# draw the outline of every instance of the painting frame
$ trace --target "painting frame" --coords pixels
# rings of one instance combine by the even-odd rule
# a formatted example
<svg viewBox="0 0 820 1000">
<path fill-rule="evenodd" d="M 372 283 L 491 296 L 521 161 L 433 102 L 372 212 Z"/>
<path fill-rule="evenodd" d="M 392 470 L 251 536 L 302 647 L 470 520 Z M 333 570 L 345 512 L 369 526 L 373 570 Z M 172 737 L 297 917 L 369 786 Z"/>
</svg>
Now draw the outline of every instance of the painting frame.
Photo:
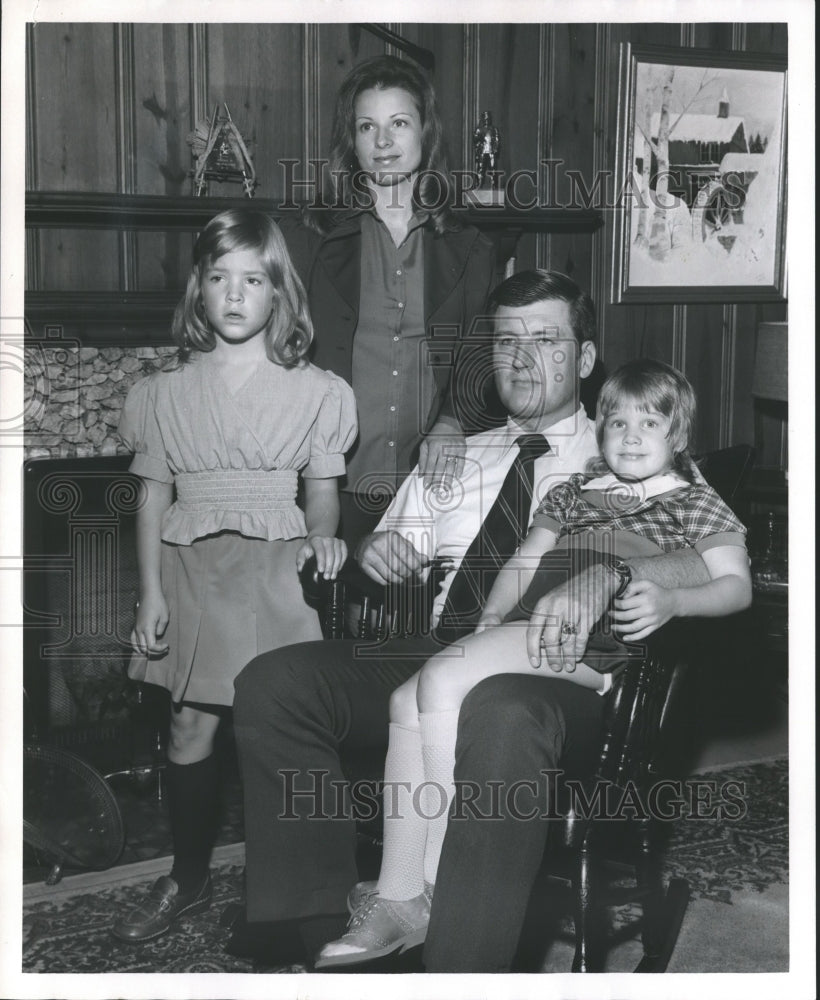
<svg viewBox="0 0 820 1000">
<path fill-rule="evenodd" d="M 771 54 L 622 44 L 620 48 L 611 296 L 612 303 L 782 302 L 786 300 L 787 96 L 787 58 Z M 729 91 L 743 95 L 753 114 L 748 127 L 744 115 L 732 114 Z M 718 109 L 707 114 L 690 112 L 689 108 L 701 109 L 711 101 Z"/>
</svg>

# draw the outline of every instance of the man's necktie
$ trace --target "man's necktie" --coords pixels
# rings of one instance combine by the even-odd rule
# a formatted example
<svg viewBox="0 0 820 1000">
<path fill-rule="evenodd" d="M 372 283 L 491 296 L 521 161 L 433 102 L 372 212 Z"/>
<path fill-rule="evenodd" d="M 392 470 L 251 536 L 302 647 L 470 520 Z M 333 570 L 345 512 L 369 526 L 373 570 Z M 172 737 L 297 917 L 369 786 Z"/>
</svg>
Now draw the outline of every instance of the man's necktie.
<svg viewBox="0 0 820 1000">
<path fill-rule="evenodd" d="M 441 641 L 453 642 L 471 632 L 477 623 L 487 597 L 500 569 L 515 552 L 527 531 L 533 494 L 533 472 L 535 460 L 550 450 L 549 444 L 541 434 L 527 434 L 515 439 L 519 452 L 507 474 L 500 491 L 463 559 L 449 589 L 436 634 Z"/>
</svg>

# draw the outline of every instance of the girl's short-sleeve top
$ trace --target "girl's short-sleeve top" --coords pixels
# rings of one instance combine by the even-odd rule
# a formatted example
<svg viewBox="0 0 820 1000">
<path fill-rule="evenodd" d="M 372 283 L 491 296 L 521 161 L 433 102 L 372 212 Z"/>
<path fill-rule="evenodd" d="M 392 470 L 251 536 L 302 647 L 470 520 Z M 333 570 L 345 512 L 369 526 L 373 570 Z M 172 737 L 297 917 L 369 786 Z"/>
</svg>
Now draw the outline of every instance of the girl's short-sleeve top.
<svg viewBox="0 0 820 1000">
<path fill-rule="evenodd" d="M 288 369 L 269 361 L 262 362 L 240 388 L 231 392 L 211 354 L 198 354 L 175 369 L 153 373 L 135 384 L 126 398 L 119 426 L 120 439 L 135 453 L 130 471 L 158 482 L 196 481 L 197 474 L 212 473 L 220 491 L 235 489 L 237 501 L 233 509 L 229 498 L 208 509 L 188 509 L 177 500 L 163 517 L 162 539 L 179 544 L 190 544 L 194 539 L 225 530 L 267 539 L 302 537 L 306 532 L 303 514 L 294 502 L 254 508 L 246 502 L 249 484 L 276 482 L 278 472 L 295 499 L 296 472 L 308 478 L 329 478 L 345 474 L 344 455 L 357 434 L 356 408 L 352 390 L 341 378 L 307 363 Z"/>
<path fill-rule="evenodd" d="M 720 545 L 744 545 L 746 529 L 713 489 L 704 483 L 684 484 L 681 488 L 643 500 L 639 492 L 628 488 L 600 493 L 594 490 L 585 493 L 582 489 L 586 476 L 576 473 L 569 480 L 550 489 L 534 514 L 533 525 L 551 530 L 562 539 L 587 534 L 594 538 L 602 532 L 612 534 L 627 532 L 647 538 L 665 552 L 691 546 L 699 552 Z"/>
</svg>

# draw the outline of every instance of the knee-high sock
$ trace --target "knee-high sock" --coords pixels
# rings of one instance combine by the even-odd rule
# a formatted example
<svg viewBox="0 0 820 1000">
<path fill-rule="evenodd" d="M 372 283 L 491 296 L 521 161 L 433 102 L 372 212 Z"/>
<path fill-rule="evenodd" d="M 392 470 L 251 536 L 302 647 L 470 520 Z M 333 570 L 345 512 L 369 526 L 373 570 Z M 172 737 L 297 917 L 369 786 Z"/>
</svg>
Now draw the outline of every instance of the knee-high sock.
<svg viewBox="0 0 820 1000">
<path fill-rule="evenodd" d="M 423 713 L 419 715 L 425 781 L 431 784 L 427 789 L 425 812 L 429 816 L 423 869 L 425 882 L 434 884 L 447 825 L 450 808 L 454 794 L 454 780 L 455 748 L 459 714 L 459 709 L 441 712 Z"/>
<path fill-rule="evenodd" d="M 418 728 L 408 728 L 391 722 L 389 726 L 389 742 L 385 765 L 383 806 L 384 826 L 382 863 L 378 886 L 380 895 L 391 900 L 407 900 L 418 896 L 424 889 L 423 864 L 427 831 L 427 822 L 418 806 L 418 790 L 424 779 L 420 732 Z"/>
<path fill-rule="evenodd" d="M 169 810 L 174 849 L 174 861 L 171 875 L 177 882 L 182 893 L 194 891 L 201 886 L 209 870 L 210 858 L 217 831 L 220 808 L 220 771 L 218 759 L 214 752 L 206 758 L 192 764 L 168 763 L 166 773 Z"/>
</svg>

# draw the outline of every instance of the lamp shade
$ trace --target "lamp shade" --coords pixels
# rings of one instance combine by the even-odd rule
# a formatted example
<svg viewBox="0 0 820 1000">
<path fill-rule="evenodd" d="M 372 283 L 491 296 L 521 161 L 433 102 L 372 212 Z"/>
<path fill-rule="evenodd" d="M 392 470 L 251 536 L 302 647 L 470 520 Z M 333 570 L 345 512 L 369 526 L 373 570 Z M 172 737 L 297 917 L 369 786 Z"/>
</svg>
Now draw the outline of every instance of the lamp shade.
<svg viewBox="0 0 820 1000">
<path fill-rule="evenodd" d="M 762 322 L 758 328 L 752 391 L 754 396 L 764 399 L 788 401 L 788 322 Z"/>
</svg>

